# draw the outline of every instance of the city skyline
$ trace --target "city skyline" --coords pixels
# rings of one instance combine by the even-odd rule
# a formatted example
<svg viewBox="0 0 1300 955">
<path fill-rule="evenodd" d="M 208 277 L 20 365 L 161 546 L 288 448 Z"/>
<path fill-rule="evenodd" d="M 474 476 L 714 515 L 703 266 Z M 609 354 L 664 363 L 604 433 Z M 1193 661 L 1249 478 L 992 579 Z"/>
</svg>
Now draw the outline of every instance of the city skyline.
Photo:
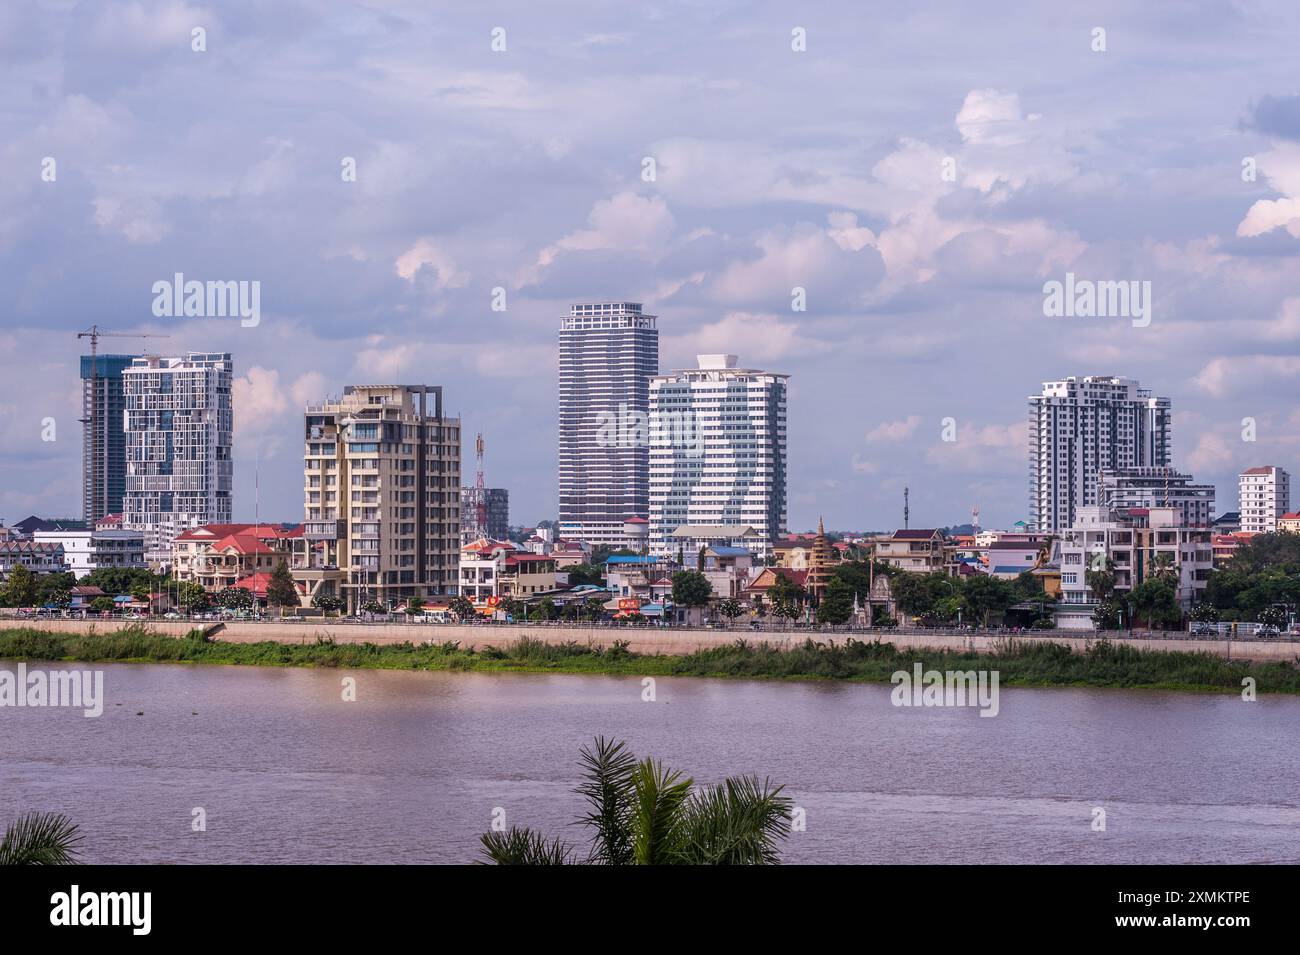
<svg viewBox="0 0 1300 955">
<path fill-rule="evenodd" d="M 790 373 L 790 527 L 897 525 L 908 486 L 914 523 L 955 523 L 977 505 L 990 526 L 1027 518 L 1024 481 L 1023 401 L 1044 381 L 1075 373 L 1131 376 L 1174 402 L 1175 465 L 1233 501 L 1240 470 L 1267 462 L 1295 470 L 1300 416 L 1292 401 L 1300 365 L 1300 240 L 1294 218 L 1300 120 L 1288 45 L 1300 15 L 1285 6 L 1213 10 L 1191 25 L 1172 7 L 1101 7 L 1110 49 L 1090 50 L 1091 20 L 1026 7 L 1009 27 L 952 5 L 939 27 L 903 10 L 868 25 L 846 5 L 800 14 L 808 49 L 791 51 L 791 13 L 762 6 L 743 19 L 669 6 L 672 14 L 512 11 L 507 49 L 497 54 L 477 16 L 400 4 L 385 12 L 350 11 L 347 44 L 333 36 L 338 18 L 284 40 L 278 63 L 296 63 L 307 82 L 286 84 L 257 52 L 258 33 L 234 14 L 211 11 L 208 51 L 191 52 L 183 16 L 137 30 L 106 8 L 87 30 L 55 10 L 35 10 L 0 67 L 15 97 L 1 125 L 13 174 L 1 184 L 0 439 L 5 441 L 0 516 L 80 512 L 79 332 L 88 323 L 171 336 L 167 349 L 232 352 L 236 366 L 235 517 L 251 520 L 255 454 L 263 475 L 295 472 L 301 406 L 352 381 L 432 381 L 445 387 L 450 411 L 494 446 L 493 483 L 510 489 L 517 522 L 554 518 L 554 320 L 572 301 L 638 301 L 660 318 L 660 367 L 687 367 L 696 353 L 731 352 Z M 155 317 L 153 285 L 180 272 L 198 281 L 260 281 L 261 319 Z M 1044 315 L 1044 287 L 1067 280 L 1151 282 L 1150 321 Z M 290 520 L 298 504 L 291 482 L 262 484 L 262 513 Z M 336 88 L 322 78 L 315 43 L 341 57 L 329 70 L 364 78 Z M 432 30 L 449 42 L 433 66 L 412 38 Z M 937 80 L 919 51 L 952 65 Z M 848 83 L 889 96 L 844 96 Z M 806 291 L 806 311 L 793 310 L 792 289 Z M 43 159 L 56 160 L 57 178 L 42 179 Z M 57 423 L 57 439 L 42 440 L 45 418 Z"/>
</svg>

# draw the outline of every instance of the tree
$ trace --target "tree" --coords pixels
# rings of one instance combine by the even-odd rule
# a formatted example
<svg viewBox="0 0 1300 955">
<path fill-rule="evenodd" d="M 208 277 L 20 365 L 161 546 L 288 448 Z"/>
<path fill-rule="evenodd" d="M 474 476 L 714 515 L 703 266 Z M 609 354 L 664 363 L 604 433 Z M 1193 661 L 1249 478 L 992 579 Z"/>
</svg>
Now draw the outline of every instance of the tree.
<svg viewBox="0 0 1300 955">
<path fill-rule="evenodd" d="M 1150 629 L 1176 629 L 1181 622 L 1182 612 L 1178 604 L 1174 587 L 1164 579 L 1152 578 L 1145 581 L 1132 590 L 1129 596 L 1129 601 L 1134 613 L 1142 618 Z"/>
<path fill-rule="evenodd" d="M 1011 583 L 1000 578 L 985 574 L 977 574 L 966 579 L 961 589 L 964 602 L 972 622 L 977 622 L 981 625 L 987 627 L 990 613 L 1004 613 L 1017 601 L 1018 593 Z"/>
<path fill-rule="evenodd" d="M 756 618 L 761 619 L 765 618 L 767 614 L 767 606 L 762 593 L 756 593 L 753 598 L 752 605 Z"/>
<path fill-rule="evenodd" d="M 1116 630 L 1120 629 L 1122 621 L 1121 611 L 1123 607 L 1122 603 L 1114 598 L 1099 604 L 1093 612 L 1092 619 L 1094 626 L 1097 630 Z"/>
<path fill-rule="evenodd" d="M 226 587 L 216 593 L 213 597 L 215 604 L 224 610 L 233 611 L 249 610 L 255 605 L 255 599 L 251 591 L 244 587 Z"/>
<path fill-rule="evenodd" d="M 605 579 L 601 568 L 590 564 L 576 564 L 567 568 L 569 584 L 575 586 L 586 584 L 590 585 L 603 586 Z"/>
<path fill-rule="evenodd" d="M 600 619 L 605 612 L 604 603 L 599 597 L 588 597 L 583 602 L 581 609 L 581 614 L 583 618 L 589 621 L 595 621 Z"/>
<path fill-rule="evenodd" d="M 1192 621 L 1202 623 L 1217 623 L 1220 618 L 1219 610 L 1209 603 L 1203 602 L 1193 607 L 1189 615 Z"/>
<path fill-rule="evenodd" d="M 733 598 L 729 598 L 720 602 L 718 606 L 718 611 L 722 616 L 727 618 L 730 623 L 734 623 L 735 618 L 739 617 L 743 613 L 743 609 L 739 601 Z"/>
<path fill-rule="evenodd" d="M 1162 551 L 1156 555 L 1151 567 L 1151 577 L 1176 585 L 1179 578 L 1179 570 L 1171 554 Z"/>
<path fill-rule="evenodd" d="M 360 605 L 360 611 L 369 614 L 380 614 L 385 613 L 387 609 L 382 602 L 374 598 L 369 598 Z"/>
<path fill-rule="evenodd" d="M 37 594 L 33 602 L 39 606 L 52 605 L 65 607 L 68 603 L 60 603 L 60 595 L 68 595 L 67 601 L 70 602 L 70 589 L 77 584 L 75 574 L 68 572 L 57 572 L 39 575 L 35 578 Z"/>
<path fill-rule="evenodd" d="M 408 616 L 412 616 L 422 611 L 425 604 L 424 599 L 417 596 L 413 596 L 407 600 L 407 604 L 405 612 Z"/>
<path fill-rule="evenodd" d="M 1115 576 L 1112 569 L 1114 564 L 1107 558 L 1104 563 L 1103 568 L 1090 569 L 1085 572 L 1085 581 L 1095 601 L 1100 604 L 1106 603 L 1113 596 L 1115 589 Z"/>
<path fill-rule="evenodd" d="M 449 607 L 451 613 L 463 622 L 474 617 L 476 613 L 474 605 L 468 598 L 463 595 L 458 595 L 450 600 Z"/>
<path fill-rule="evenodd" d="M 1269 606 L 1260 611 L 1258 615 L 1258 622 L 1264 625 L 1282 630 L 1286 629 L 1289 624 L 1288 614 L 1285 608 L 1280 606 Z"/>
<path fill-rule="evenodd" d="M 115 610 L 115 603 L 112 598 L 105 596 L 95 598 L 91 603 L 90 609 L 96 613 L 109 612 Z"/>
<path fill-rule="evenodd" d="M 12 607 L 28 607 L 36 605 L 38 598 L 38 587 L 35 577 L 27 566 L 20 563 L 14 563 L 10 569 L 5 588 L 5 603 Z"/>
<path fill-rule="evenodd" d="M 296 607 L 300 606 L 299 594 L 286 561 L 282 558 L 274 568 L 267 586 L 266 593 L 267 605 L 273 607 Z"/>
<path fill-rule="evenodd" d="M 842 625 L 848 622 L 852 615 L 855 592 L 852 586 L 839 576 L 834 576 L 829 581 L 822 600 L 817 608 L 816 616 L 817 622 L 835 625 Z"/>
<path fill-rule="evenodd" d="M 341 597 L 329 592 L 322 592 L 318 591 L 311 599 L 312 606 L 326 613 L 334 613 L 341 610 L 344 603 Z"/>
<path fill-rule="evenodd" d="M 156 575 L 145 568 L 115 567 L 101 567 L 79 579 L 80 585 L 100 587 L 106 594 L 116 595 L 133 593 L 133 588 L 141 585 L 148 588 L 151 593 L 162 590 L 167 580 Z"/>
<path fill-rule="evenodd" d="M 792 619 L 797 616 L 808 596 L 807 590 L 782 571 L 778 570 L 775 574 L 775 581 L 767 593 L 773 603 L 774 611 L 777 616 L 788 617 Z M 779 606 L 793 607 L 795 612 L 788 614 L 780 613 Z"/>
<path fill-rule="evenodd" d="M 191 613 L 201 613 L 207 610 L 211 603 L 210 596 L 200 583 L 193 581 L 182 581 L 170 588 L 175 595 L 178 606 L 185 608 Z"/>
<path fill-rule="evenodd" d="M 538 603 L 536 614 L 536 618 L 543 621 L 551 621 L 556 619 L 559 615 L 559 610 L 553 598 L 549 595 L 543 597 Z"/>
<path fill-rule="evenodd" d="M 82 840 L 79 827 L 63 814 L 32 812 L 21 816 L 7 828 L 0 844 L 0 865 L 61 865 L 74 864 L 78 861 L 79 847 Z"/>
<path fill-rule="evenodd" d="M 712 586 L 706 577 L 697 570 L 682 570 L 674 573 L 672 577 L 672 599 L 675 605 L 687 607 L 701 607 L 706 605 L 712 595 Z"/>
<path fill-rule="evenodd" d="M 500 864 L 546 865 L 551 864 L 655 865 L 668 864 L 724 865 L 780 863 L 779 845 L 789 836 L 792 800 L 782 794 L 782 788 L 753 776 L 728 778 L 718 785 L 695 789 L 694 781 L 650 758 L 637 762 L 624 743 L 597 738 L 592 747 L 582 748 L 583 782 L 575 791 L 585 799 L 589 810 L 579 821 L 593 834 L 592 848 L 583 860 L 576 849 L 558 838 L 551 841 L 532 829 L 512 827 L 506 832 L 487 832 L 480 838 L 486 860 Z"/>
</svg>

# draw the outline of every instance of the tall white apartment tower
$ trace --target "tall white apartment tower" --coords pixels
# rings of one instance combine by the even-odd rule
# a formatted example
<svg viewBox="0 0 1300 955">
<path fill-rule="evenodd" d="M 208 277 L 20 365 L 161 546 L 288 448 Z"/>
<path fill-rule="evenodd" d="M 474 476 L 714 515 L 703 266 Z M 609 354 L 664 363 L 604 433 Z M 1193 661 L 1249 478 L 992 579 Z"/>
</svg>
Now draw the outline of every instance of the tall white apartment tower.
<svg viewBox="0 0 1300 955">
<path fill-rule="evenodd" d="M 573 304 L 559 332 L 559 429 L 558 434 L 559 534 L 564 538 L 617 546 L 625 543 L 624 522 L 630 516 L 645 518 L 648 512 L 648 450 L 646 436 L 649 379 L 658 372 L 658 335 L 655 316 L 643 314 L 640 303 Z"/>
<path fill-rule="evenodd" d="M 136 356 L 121 372 L 125 412 L 126 473 L 123 500 L 123 527 L 145 533 L 145 558 L 153 567 L 170 561 L 173 538 L 190 527 L 231 521 L 233 468 L 232 362 L 230 353 L 189 353 L 182 357 Z"/>
<path fill-rule="evenodd" d="M 649 453 L 650 549 L 657 554 L 675 553 L 672 531 L 684 525 L 749 525 L 768 542 L 785 533 L 787 516 L 787 375 L 737 367 L 735 355 L 699 355 L 696 369 L 679 370 L 650 379 Z"/>
<path fill-rule="evenodd" d="M 1110 376 L 1072 377 L 1043 383 L 1041 394 L 1029 397 L 1030 525 L 1037 531 L 1058 531 L 1072 527 L 1078 507 L 1097 505 L 1101 472 L 1144 467 L 1166 467 L 1172 465 L 1171 410 L 1169 398 L 1155 397 L 1132 379 Z"/>
<path fill-rule="evenodd" d="M 1269 533 L 1277 531 L 1277 518 L 1290 511 L 1290 475 L 1286 470 L 1273 466 L 1262 466 L 1247 469 L 1239 475 L 1239 507 L 1242 532 Z"/>
</svg>

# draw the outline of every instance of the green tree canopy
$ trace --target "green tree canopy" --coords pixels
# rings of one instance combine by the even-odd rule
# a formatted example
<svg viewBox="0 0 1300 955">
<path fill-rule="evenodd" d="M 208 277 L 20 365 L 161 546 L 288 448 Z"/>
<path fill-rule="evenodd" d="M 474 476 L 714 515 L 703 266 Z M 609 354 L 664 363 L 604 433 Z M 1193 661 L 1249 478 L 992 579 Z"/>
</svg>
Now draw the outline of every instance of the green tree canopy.
<svg viewBox="0 0 1300 955">
<path fill-rule="evenodd" d="M 276 565 L 272 573 L 266 589 L 267 606 L 296 608 L 301 605 L 299 595 L 286 561 L 282 558 Z"/>
<path fill-rule="evenodd" d="M 675 605 L 685 607 L 701 607 L 707 604 L 712 594 L 712 587 L 707 578 L 697 570 L 682 570 L 674 573 L 672 579 L 672 599 Z"/>
</svg>

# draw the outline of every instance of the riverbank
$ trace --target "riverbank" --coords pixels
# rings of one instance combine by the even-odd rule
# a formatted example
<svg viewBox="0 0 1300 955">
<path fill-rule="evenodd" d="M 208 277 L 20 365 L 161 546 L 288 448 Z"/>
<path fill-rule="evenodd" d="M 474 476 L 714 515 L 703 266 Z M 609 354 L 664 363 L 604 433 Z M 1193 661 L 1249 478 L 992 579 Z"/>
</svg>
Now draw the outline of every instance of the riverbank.
<svg viewBox="0 0 1300 955">
<path fill-rule="evenodd" d="M 949 648 L 899 647 L 891 643 L 840 639 L 781 646 L 742 639 L 685 654 L 644 654 L 630 650 L 627 643 L 611 635 L 610 643 L 548 642 L 524 636 L 499 646 L 463 647 L 458 643 L 339 643 L 323 638 L 311 643 L 237 642 L 204 639 L 199 632 L 173 638 L 138 626 L 107 633 L 61 633 L 32 628 L 0 629 L 0 660 L 185 663 L 293 667 L 550 672 L 589 674 L 888 682 L 893 673 L 920 663 L 928 670 L 998 670 L 1002 685 L 1143 688 L 1240 693 L 1244 677 L 1255 678 L 1257 691 L 1300 694 L 1300 668 L 1295 662 L 1228 660 L 1210 653 L 1145 649 L 1099 640 L 1080 652 L 1065 644 L 1007 638 L 984 652 Z"/>
</svg>

